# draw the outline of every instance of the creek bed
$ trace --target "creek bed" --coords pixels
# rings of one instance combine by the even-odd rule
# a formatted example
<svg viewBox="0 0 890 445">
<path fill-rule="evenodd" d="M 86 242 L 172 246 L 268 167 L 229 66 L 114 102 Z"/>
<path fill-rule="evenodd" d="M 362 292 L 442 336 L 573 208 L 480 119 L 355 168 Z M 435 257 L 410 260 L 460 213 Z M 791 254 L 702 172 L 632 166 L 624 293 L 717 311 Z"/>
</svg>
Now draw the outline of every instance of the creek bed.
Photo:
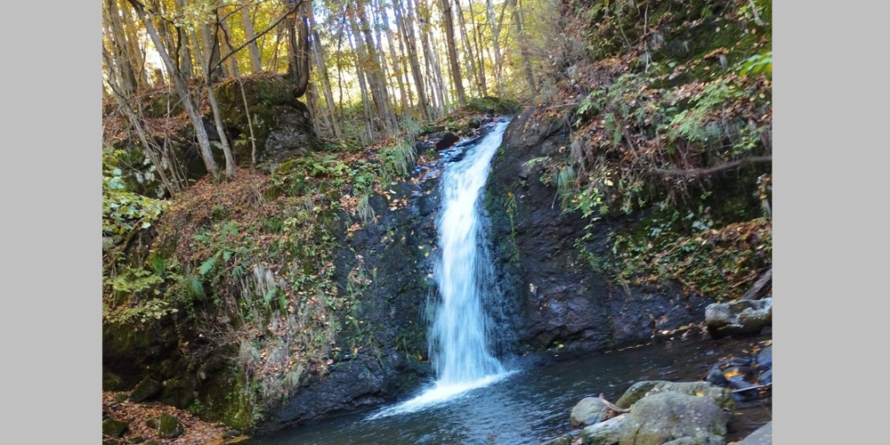
<svg viewBox="0 0 890 445">
<path fill-rule="evenodd" d="M 569 414 L 573 406 L 584 397 L 602 394 L 614 402 L 631 384 L 641 380 L 699 381 L 707 374 L 708 368 L 722 357 L 741 353 L 767 337 L 750 337 L 743 339 L 697 339 L 679 340 L 529 367 L 496 384 L 471 391 L 460 398 L 416 412 L 367 420 L 376 410 L 341 416 L 248 440 L 243 445 L 362 444 L 490 444 L 535 445 L 569 431 Z M 738 441 L 771 419 L 771 400 L 767 398 L 741 404 L 730 422 L 727 442 Z"/>
</svg>

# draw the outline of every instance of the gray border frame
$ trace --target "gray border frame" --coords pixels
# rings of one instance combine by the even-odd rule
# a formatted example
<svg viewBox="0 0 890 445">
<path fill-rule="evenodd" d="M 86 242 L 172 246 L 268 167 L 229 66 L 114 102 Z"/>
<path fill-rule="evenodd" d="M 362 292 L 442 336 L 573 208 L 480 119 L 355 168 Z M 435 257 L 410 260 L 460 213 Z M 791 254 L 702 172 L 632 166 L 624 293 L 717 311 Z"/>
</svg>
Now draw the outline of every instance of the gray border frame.
<svg viewBox="0 0 890 445">
<path fill-rule="evenodd" d="M 888 107 L 886 9 L 883 2 L 775 1 L 773 22 L 775 48 L 774 93 L 774 238 L 777 375 L 774 410 L 776 444 L 886 442 L 884 312 L 878 303 L 886 305 L 889 243 L 885 232 L 886 190 Z M 0 29 L 4 46 L 3 84 L 4 89 L 2 205 L 3 308 L 0 317 L 0 337 L 3 343 L 4 439 L 12 443 L 96 443 L 100 440 L 101 346 L 100 172 L 100 92 L 99 88 L 101 18 L 100 2 L 17 2 L 6 5 L 5 24 Z"/>
</svg>

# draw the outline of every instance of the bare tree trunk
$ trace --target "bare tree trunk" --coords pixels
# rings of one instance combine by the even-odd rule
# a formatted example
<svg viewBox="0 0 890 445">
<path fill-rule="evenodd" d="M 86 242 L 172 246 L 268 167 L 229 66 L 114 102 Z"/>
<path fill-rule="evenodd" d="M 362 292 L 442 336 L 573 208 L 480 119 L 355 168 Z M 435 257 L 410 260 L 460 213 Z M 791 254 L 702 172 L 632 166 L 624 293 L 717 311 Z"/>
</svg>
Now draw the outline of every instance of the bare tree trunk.
<svg viewBox="0 0 890 445">
<path fill-rule="evenodd" d="M 399 48 L 402 54 L 401 59 L 401 69 L 404 74 L 404 81 L 407 98 L 408 105 L 413 108 L 414 104 L 414 94 L 412 90 L 411 83 L 408 76 L 409 69 L 408 64 L 407 52 L 404 41 L 400 34 L 398 39 L 399 43 Z"/>
<path fill-rule="evenodd" d="M 353 32 L 356 44 L 357 57 L 359 62 L 357 65 L 362 67 L 361 71 L 364 75 L 369 90 L 377 110 L 377 115 L 381 128 L 386 135 L 391 134 L 392 130 L 388 116 L 387 105 L 385 99 L 385 87 L 379 83 L 379 67 L 376 66 L 376 59 L 373 53 L 372 42 L 370 39 L 370 30 L 368 29 L 366 33 L 367 40 L 363 39 L 361 31 L 356 20 L 356 15 L 360 15 L 361 9 L 357 10 L 352 4 L 347 7 L 347 12 Z"/>
<path fill-rule="evenodd" d="M 354 55 L 354 61 L 361 97 L 365 128 L 366 133 L 362 138 L 363 145 L 374 139 L 374 132 L 373 127 L 374 117 L 371 108 L 372 99 L 369 98 L 368 89 L 365 72 L 362 65 L 361 48 L 357 31 L 357 27 L 351 13 L 351 7 L 347 6 L 345 13 L 352 26 L 345 31 L 348 37 L 350 46 Z M 341 88 L 341 99 L 342 97 L 342 86 Z"/>
<path fill-rule="evenodd" d="M 220 18 L 219 9 L 216 9 L 216 16 L 217 28 L 214 37 L 223 42 L 219 46 L 224 48 L 225 52 L 222 57 L 227 57 L 226 64 L 228 73 L 231 78 L 238 78 L 240 74 L 237 62 L 237 54 L 228 56 L 233 53 L 233 48 L 231 44 L 231 34 L 225 20 Z M 219 38 L 219 31 L 222 31 L 223 35 L 222 39 Z"/>
<path fill-rule="evenodd" d="M 210 104 L 214 121 L 220 140 L 220 144 L 224 153 L 226 164 L 226 175 L 229 180 L 234 179 L 235 175 L 235 161 L 222 118 L 221 112 L 211 80 L 208 76 L 204 78 L 208 94 L 208 100 Z M 214 11 L 216 20 L 213 30 L 212 44 L 215 48 L 219 48 L 223 46 L 219 41 L 220 30 L 222 29 L 227 56 L 232 53 L 232 48 L 228 38 L 229 34 L 224 20 L 221 20 L 219 16 L 219 9 Z M 227 58 L 230 63 L 228 71 L 233 78 L 240 79 L 240 75 L 235 56 Z M 209 71 L 212 69 L 208 66 L 204 71 Z"/>
<path fill-rule="evenodd" d="M 245 37 L 248 41 L 255 38 L 255 33 L 253 25 L 253 21 L 249 13 L 249 8 L 244 4 L 241 10 L 241 20 L 245 35 Z M 250 56 L 251 64 L 253 73 L 257 73 L 262 71 L 261 59 L 259 49 L 255 40 L 248 45 L 248 49 Z"/>
<path fill-rule="evenodd" d="M 288 76 L 293 83 L 292 93 L 295 98 L 299 98 L 303 96 L 308 88 L 309 74 L 309 27 L 307 15 L 305 12 L 306 4 L 302 3 L 294 17 L 289 17 L 284 21 L 288 34 Z"/>
<path fill-rule="evenodd" d="M 408 58 L 410 63 L 415 87 L 423 118 L 427 120 L 431 120 L 432 116 L 429 103 L 425 91 L 423 73 L 422 73 L 417 53 L 416 41 L 413 28 L 413 12 L 411 8 L 410 0 L 408 0 L 408 9 L 406 14 L 402 9 L 401 0 L 393 0 L 397 26 L 401 31 L 403 41 L 407 49 Z"/>
<path fill-rule="evenodd" d="M 513 20 L 517 35 L 517 40 L 523 62 L 526 79 L 534 95 L 537 95 L 538 91 L 538 87 L 533 72 L 528 49 L 528 43 L 525 37 L 522 26 L 522 14 L 517 0 L 507 0 L 512 3 L 513 11 Z"/>
<path fill-rule="evenodd" d="M 463 12 L 461 5 L 460 0 L 454 0 L 457 7 L 458 24 L 460 29 L 461 42 L 464 55 L 464 59 L 468 72 L 472 79 L 473 83 L 475 83 L 477 96 L 483 90 L 481 90 L 475 63 L 475 57 L 473 53 L 473 49 L 470 43 L 466 30 L 466 25 Z"/>
<path fill-rule="evenodd" d="M 463 86 L 463 82 L 460 71 L 460 66 L 458 60 L 458 55 L 455 43 L 451 0 L 439 0 L 443 15 L 447 46 L 452 79 L 457 95 L 458 101 L 461 106 L 466 105 L 466 98 Z"/>
<path fill-rule="evenodd" d="M 474 41 L 475 45 L 479 71 L 479 79 L 482 97 L 488 95 L 484 60 L 480 34 L 480 25 L 476 20 L 472 2 L 469 3 L 470 9 L 470 14 L 473 27 Z"/>
<path fill-rule="evenodd" d="M 356 12 L 364 34 L 369 61 L 371 65 L 371 76 L 374 80 L 372 84 L 372 93 L 375 93 L 375 102 L 379 101 L 380 118 L 384 121 L 389 134 L 392 134 L 398 130 L 398 124 L 392 111 L 392 106 L 389 97 L 382 55 L 375 43 L 374 35 L 372 34 L 368 18 L 362 1 L 358 0 L 356 2 L 357 8 Z"/>
<path fill-rule="evenodd" d="M 128 94 L 137 90 L 138 86 L 136 75 L 136 67 L 133 59 L 130 54 L 127 37 L 121 22 L 120 12 L 117 6 L 116 0 L 106 0 L 107 12 L 109 18 L 112 40 L 112 49 L 114 53 L 114 61 L 121 75 L 121 81 L 119 86 L 124 94 Z M 110 65 L 109 69 L 113 69 Z"/>
<path fill-rule="evenodd" d="M 344 136 L 337 117 L 330 81 L 326 65 L 325 51 L 320 39 L 312 9 L 310 7 L 309 12 L 309 19 L 313 42 L 312 46 L 317 69 L 321 80 L 325 101 L 325 105 L 331 120 L 331 127 L 335 137 L 339 140 L 344 140 Z"/>
<path fill-rule="evenodd" d="M 403 80 L 403 74 L 399 60 L 399 57 L 393 39 L 393 32 L 389 25 L 389 21 L 386 10 L 382 3 L 379 3 L 379 7 L 378 11 L 382 25 L 382 28 L 386 30 L 386 39 L 392 61 L 393 70 L 396 76 L 398 86 L 401 109 L 403 117 L 411 106 L 405 88 L 406 79 Z"/>
<path fill-rule="evenodd" d="M 192 62 L 191 47 L 189 33 L 181 26 L 177 24 L 176 28 L 180 51 L 180 56 L 179 65 L 182 76 L 186 79 L 192 78 L 195 74 L 194 70 L 194 66 Z M 177 0 L 176 3 L 177 8 L 182 9 L 186 4 L 185 0 Z"/>
<path fill-rule="evenodd" d="M 228 74 L 223 67 L 216 68 L 220 59 L 220 50 L 218 40 L 214 38 L 210 31 L 210 28 L 206 23 L 201 26 L 201 34 L 204 44 L 204 48 L 203 52 L 205 61 L 204 70 L 205 77 L 208 77 L 213 83 L 220 78 L 227 77 Z M 211 71 L 207 72 L 209 68 Z"/>
<path fill-rule="evenodd" d="M 500 44 L 499 40 L 500 36 L 500 26 L 495 17 L 495 13 L 492 0 L 486 0 L 487 16 L 488 21 L 491 28 L 493 50 L 495 57 L 495 78 L 498 95 L 501 96 L 504 94 L 504 86 L 502 74 L 503 67 L 502 56 L 500 49 Z"/>
<path fill-rule="evenodd" d="M 235 162 L 230 144 L 227 136 L 225 132 L 225 127 L 222 121 L 221 113 L 219 107 L 213 87 L 208 78 L 205 77 L 205 84 L 208 94 L 208 100 L 210 104 L 215 124 L 225 158 L 226 162 L 226 175 L 228 179 L 233 179 L 235 175 Z M 236 78 L 239 76 L 236 72 Z"/>
<path fill-rule="evenodd" d="M 138 36 L 140 29 L 136 23 L 138 17 L 134 18 L 128 10 L 128 8 L 120 8 L 124 29 L 127 36 L 135 36 L 132 38 L 128 38 L 128 54 L 140 89 L 149 85 L 149 74 L 145 63 L 146 59 L 145 49 L 140 47 Z"/>
<path fill-rule="evenodd" d="M 237 79 L 242 98 L 246 118 L 248 126 L 251 145 L 251 159 L 252 167 L 255 168 L 257 163 L 257 154 L 256 139 L 254 133 L 252 121 L 250 114 L 250 109 L 244 89 L 242 78 L 239 76 Z"/>
<path fill-rule="evenodd" d="M 408 0 L 410 5 L 412 1 L 415 5 L 421 34 L 421 43 L 424 50 L 424 56 L 428 70 L 427 76 L 431 81 L 431 89 L 437 103 L 436 112 L 436 117 L 440 116 L 444 110 L 445 104 L 443 95 L 444 85 L 440 69 L 438 65 L 438 61 L 432 46 L 430 33 L 429 10 L 425 3 L 419 2 L 419 0 Z M 409 9 L 409 15 L 412 10 Z"/>
<path fill-rule="evenodd" d="M 216 180 L 219 176 L 219 169 L 213 158 L 207 133 L 197 109 L 194 104 L 186 86 L 155 30 L 151 20 L 147 18 L 143 6 L 137 0 L 128 0 L 145 26 L 146 30 L 155 46 L 169 72 L 187 114 L 190 118 L 195 130 L 202 158 L 208 171 Z"/>
</svg>

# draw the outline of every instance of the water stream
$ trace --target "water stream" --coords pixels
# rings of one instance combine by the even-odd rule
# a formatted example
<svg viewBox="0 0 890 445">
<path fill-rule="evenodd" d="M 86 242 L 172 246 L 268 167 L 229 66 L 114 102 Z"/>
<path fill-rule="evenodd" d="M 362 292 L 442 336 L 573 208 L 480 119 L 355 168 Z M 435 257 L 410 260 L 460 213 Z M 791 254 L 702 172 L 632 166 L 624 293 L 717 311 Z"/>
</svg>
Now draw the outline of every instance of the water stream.
<svg viewBox="0 0 890 445">
<path fill-rule="evenodd" d="M 605 354 L 592 354 L 572 360 L 533 366 L 521 366 L 513 376 L 497 384 L 475 389 L 446 403 L 437 404 L 418 411 L 369 420 L 367 413 L 354 413 L 282 431 L 273 435 L 250 439 L 243 445 L 350 445 L 354 444 L 405 445 L 422 444 L 439 445 L 486 444 L 536 445 L 570 430 L 569 414 L 573 406 L 582 398 L 602 394 L 613 402 L 633 383 L 643 380 L 695 381 L 707 374 L 709 364 L 716 362 L 719 357 L 739 353 L 763 338 L 735 339 L 726 338 L 718 341 L 707 339 L 681 340 Z M 738 441 L 771 419 L 771 400 L 762 400 L 741 405 L 730 421 L 727 442 Z"/>
</svg>

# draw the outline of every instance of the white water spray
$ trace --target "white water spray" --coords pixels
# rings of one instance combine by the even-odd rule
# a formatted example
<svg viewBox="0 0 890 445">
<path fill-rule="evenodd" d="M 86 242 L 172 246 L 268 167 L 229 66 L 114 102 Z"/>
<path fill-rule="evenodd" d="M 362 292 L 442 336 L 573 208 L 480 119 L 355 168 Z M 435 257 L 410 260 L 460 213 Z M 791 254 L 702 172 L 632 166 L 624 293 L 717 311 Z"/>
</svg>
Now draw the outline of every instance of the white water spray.
<svg viewBox="0 0 890 445">
<path fill-rule="evenodd" d="M 486 257 L 483 264 L 478 263 L 482 250 L 478 244 L 480 225 L 479 198 L 488 177 L 491 160 L 501 143 L 507 122 L 501 122 L 460 160 L 446 166 L 441 182 L 442 208 L 437 222 L 438 240 L 441 257 L 436 267 L 435 276 L 441 298 L 430 333 L 430 352 L 437 378 L 435 385 L 416 397 L 396 406 L 377 413 L 373 418 L 415 411 L 424 407 L 446 401 L 470 390 L 491 384 L 509 375 L 498 360 L 490 353 L 486 329 L 487 319 L 482 302 L 482 293 L 486 287 L 479 279 L 479 268 L 491 267 Z"/>
</svg>

